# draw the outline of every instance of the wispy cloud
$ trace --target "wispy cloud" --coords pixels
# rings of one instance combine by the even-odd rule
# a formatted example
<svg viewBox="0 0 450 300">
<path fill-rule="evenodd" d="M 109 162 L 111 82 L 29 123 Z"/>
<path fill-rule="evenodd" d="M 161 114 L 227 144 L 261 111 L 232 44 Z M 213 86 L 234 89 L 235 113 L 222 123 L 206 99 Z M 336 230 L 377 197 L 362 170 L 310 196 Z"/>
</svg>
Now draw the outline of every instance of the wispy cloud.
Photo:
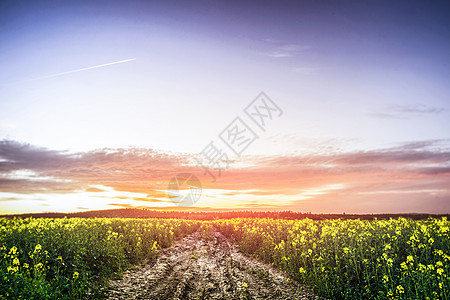
<svg viewBox="0 0 450 300">
<path fill-rule="evenodd" d="M 367 115 L 372 117 L 384 119 L 409 119 L 409 117 L 403 116 L 398 114 L 388 113 L 368 113 Z"/>
<path fill-rule="evenodd" d="M 216 191 L 208 197 L 216 202 L 208 202 L 206 206 L 228 207 L 231 199 L 243 207 L 252 208 L 251 201 L 255 200 L 270 203 L 269 199 L 277 199 L 277 208 L 294 209 L 312 208 L 314 202 L 316 210 L 330 211 L 341 210 L 358 212 L 381 211 L 386 204 L 386 211 L 394 211 L 388 207 L 409 209 L 403 200 L 406 192 L 415 204 L 410 208 L 434 211 L 440 210 L 439 206 L 431 207 L 428 203 L 430 197 L 438 197 L 435 206 L 450 200 L 450 152 L 448 141 L 430 140 L 413 142 L 384 149 L 352 152 L 326 152 L 304 155 L 266 156 L 250 156 L 245 158 L 250 162 L 243 167 L 227 169 L 217 182 L 201 181 L 206 193 Z M 23 194 L 69 193 L 83 191 L 107 196 L 107 191 L 115 191 L 110 200 L 126 206 L 135 203 L 169 203 L 170 199 L 165 199 L 168 180 L 175 174 L 183 172 L 202 173 L 202 170 L 190 164 L 192 156 L 188 154 L 169 154 L 141 148 L 113 149 L 102 149 L 88 152 L 72 153 L 51 150 L 11 141 L 0 141 L 0 148 L 0 190 L 8 198 Z M 386 203 L 383 197 L 400 201 L 403 205 Z M 322 204 L 328 202 L 328 208 Z M 379 203 L 379 208 L 372 203 Z"/>
<path fill-rule="evenodd" d="M 382 112 L 377 112 L 369 113 L 368 115 L 373 117 L 389 119 L 408 119 L 419 116 L 427 115 L 440 114 L 449 110 L 443 107 L 438 107 L 421 104 L 416 104 L 414 105 L 392 105 L 388 107 Z"/>
<path fill-rule="evenodd" d="M 415 105 L 395 105 L 391 106 L 391 109 L 396 112 L 404 113 L 423 114 L 438 114 L 444 112 L 446 109 L 442 107 L 435 107 L 422 104 L 417 104 Z"/>
<path fill-rule="evenodd" d="M 292 69 L 293 72 L 296 73 L 304 75 L 310 75 L 314 73 L 315 73 L 320 70 L 320 68 L 314 67 L 297 67 Z"/>
<path fill-rule="evenodd" d="M 27 193 L 61 191 L 61 190 L 69 192 L 79 190 L 93 191 L 93 185 L 99 185 L 108 186 L 120 191 L 142 192 L 146 193 L 160 181 L 164 181 L 176 174 L 177 171 L 190 171 L 188 155 L 174 155 L 157 152 L 151 149 L 130 148 L 126 149 L 102 149 L 88 152 L 76 153 L 71 153 L 64 151 L 56 151 L 4 139 L 0 144 L 0 171 L 3 175 L 0 179 L 0 192 L 13 191 Z M 13 176 L 17 170 L 27 170 L 24 175 L 32 171 L 32 175 L 15 178 Z M 47 177 L 47 180 L 34 181 L 36 176 Z"/>
<path fill-rule="evenodd" d="M 276 58 L 280 58 L 293 57 L 304 51 L 310 50 L 311 48 L 310 46 L 290 43 L 284 43 L 275 39 L 264 39 L 263 41 L 267 43 L 268 45 L 267 47 L 268 49 L 265 54 L 265 55 Z"/>
</svg>

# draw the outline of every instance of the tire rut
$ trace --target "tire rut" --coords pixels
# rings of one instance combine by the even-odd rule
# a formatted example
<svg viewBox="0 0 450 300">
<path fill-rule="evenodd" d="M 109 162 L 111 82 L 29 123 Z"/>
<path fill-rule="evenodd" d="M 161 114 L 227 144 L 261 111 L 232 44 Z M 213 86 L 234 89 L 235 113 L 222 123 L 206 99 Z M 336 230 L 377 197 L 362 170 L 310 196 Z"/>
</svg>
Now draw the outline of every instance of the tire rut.
<svg viewBox="0 0 450 300">
<path fill-rule="evenodd" d="M 289 280 L 283 272 L 271 266 L 244 255 L 238 251 L 236 246 L 230 243 L 227 238 L 217 231 L 213 231 L 212 239 L 203 240 L 199 231 L 179 240 L 170 248 L 161 250 L 156 261 L 142 265 L 124 273 L 121 279 L 110 281 L 110 286 L 107 292 L 109 300 L 136 299 L 156 299 L 160 300 L 171 299 L 285 299 L 319 299 L 306 286 Z"/>
</svg>

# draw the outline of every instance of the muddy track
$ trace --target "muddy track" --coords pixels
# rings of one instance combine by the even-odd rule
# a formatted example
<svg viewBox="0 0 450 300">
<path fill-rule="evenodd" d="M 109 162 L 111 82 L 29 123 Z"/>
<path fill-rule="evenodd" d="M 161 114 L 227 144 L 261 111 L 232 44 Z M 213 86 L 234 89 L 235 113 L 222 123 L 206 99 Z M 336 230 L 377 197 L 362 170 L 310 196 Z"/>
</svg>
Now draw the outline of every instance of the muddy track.
<svg viewBox="0 0 450 300">
<path fill-rule="evenodd" d="M 160 251 L 158 258 L 155 262 L 142 265 L 124 273 L 123 278 L 111 281 L 108 293 L 108 299 L 208 299 L 318 299 L 307 287 L 287 279 L 283 272 L 273 267 L 241 254 L 235 245 L 231 244 L 221 233 L 214 231 L 212 238 L 206 240 L 201 238 L 200 233 L 196 232 L 175 243 L 171 248 Z"/>
</svg>

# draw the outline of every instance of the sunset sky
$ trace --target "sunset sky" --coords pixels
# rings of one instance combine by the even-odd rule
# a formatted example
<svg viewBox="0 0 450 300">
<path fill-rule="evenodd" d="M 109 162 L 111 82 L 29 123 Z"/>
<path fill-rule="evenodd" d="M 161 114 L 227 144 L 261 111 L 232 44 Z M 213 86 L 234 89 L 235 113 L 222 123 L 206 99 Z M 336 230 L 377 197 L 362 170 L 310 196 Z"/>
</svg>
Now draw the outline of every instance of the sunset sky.
<svg viewBox="0 0 450 300">
<path fill-rule="evenodd" d="M 0 1 L 0 214 L 32 212 L 68 212 L 129 207 L 201 210 L 292 210 L 319 213 L 394 213 L 407 212 L 450 213 L 450 31 L 449 4 L 442 1 L 237 1 L 8 1 Z M 180 206 L 167 196 L 168 181 L 178 173 L 192 173 L 200 179 L 203 190 L 201 198 L 191 207 Z M 220 135 L 237 116 L 257 136 L 239 157 L 226 145 Z M 229 167 L 221 171 L 209 168 L 216 177 L 215 183 L 195 159 L 211 142 L 230 158 Z M 279 109 L 261 128 L 243 111 L 262 91 Z"/>
</svg>

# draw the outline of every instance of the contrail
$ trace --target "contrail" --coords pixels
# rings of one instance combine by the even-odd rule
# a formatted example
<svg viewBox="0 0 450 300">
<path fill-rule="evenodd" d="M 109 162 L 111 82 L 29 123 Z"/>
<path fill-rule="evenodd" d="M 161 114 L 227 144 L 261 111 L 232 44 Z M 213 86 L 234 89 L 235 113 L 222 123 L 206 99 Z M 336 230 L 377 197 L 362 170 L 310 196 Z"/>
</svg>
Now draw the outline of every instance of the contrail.
<svg viewBox="0 0 450 300">
<path fill-rule="evenodd" d="M 45 76 L 33 79 L 31 81 L 44 79 L 55 77 L 69 74 L 83 71 L 98 68 L 113 65 L 123 63 L 133 61 L 137 59 L 135 58 L 130 58 L 132 59 L 128 59 L 114 62 L 98 65 L 84 68 L 68 71 L 50 75 Z"/>
</svg>

